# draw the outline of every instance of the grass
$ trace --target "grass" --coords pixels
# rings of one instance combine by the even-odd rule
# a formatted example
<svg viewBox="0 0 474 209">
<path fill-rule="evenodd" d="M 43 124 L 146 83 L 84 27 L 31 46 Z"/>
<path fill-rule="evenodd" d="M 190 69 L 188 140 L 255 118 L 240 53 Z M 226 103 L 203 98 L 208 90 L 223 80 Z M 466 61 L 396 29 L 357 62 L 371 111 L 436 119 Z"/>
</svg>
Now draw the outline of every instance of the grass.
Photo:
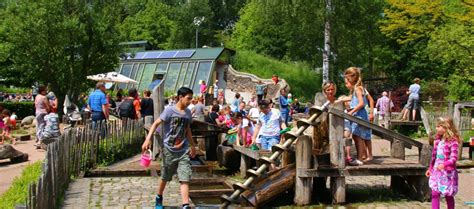
<svg viewBox="0 0 474 209">
<path fill-rule="evenodd" d="M 239 50 L 233 58 L 232 60 L 232 64 L 236 70 L 249 73 L 254 74 L 261 78 L 270 79 L 273 74 L 275 74 L 289 83 L 293 97 L 298 99 L 303 102 L 312 101 L 315 93 L 321 91 L 322 76 L 314 71 L 306 64 L 298 62 L 292 62 L 292 63 L 280 61 L 251 51 Z"/>
<path fill-rule="evenodd" d="M 20 177 L 15 177 L 15 178 L 12 184 L 6 192 L 0 196 L 0 209 L 14 208 L 18 204 L 25 204 L 28 192 L 28 186 L 29 184 L 37 181 L 41 173 L 41 169 L 42 161 L 38 161 L 25 167 Z"/>
</svg>

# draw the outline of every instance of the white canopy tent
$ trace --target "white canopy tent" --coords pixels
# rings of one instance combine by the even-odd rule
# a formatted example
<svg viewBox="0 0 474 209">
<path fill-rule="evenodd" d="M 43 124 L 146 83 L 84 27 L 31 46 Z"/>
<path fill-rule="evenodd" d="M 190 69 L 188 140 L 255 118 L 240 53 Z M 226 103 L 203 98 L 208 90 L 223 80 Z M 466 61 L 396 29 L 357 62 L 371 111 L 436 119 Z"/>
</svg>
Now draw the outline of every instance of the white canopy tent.
<svg viewBox="0 0 474 209">
<path fill-rule="evenodd" d="M 104 82 L 123 83 L 127 83 L 125 84 L 131 83 L 135 84 L 138 82 L 128 77 L 116 72 L 107 72 L 109 73 L 104 73 L 95 75 L 87 76 L 87 79 Z"/>
</svg>

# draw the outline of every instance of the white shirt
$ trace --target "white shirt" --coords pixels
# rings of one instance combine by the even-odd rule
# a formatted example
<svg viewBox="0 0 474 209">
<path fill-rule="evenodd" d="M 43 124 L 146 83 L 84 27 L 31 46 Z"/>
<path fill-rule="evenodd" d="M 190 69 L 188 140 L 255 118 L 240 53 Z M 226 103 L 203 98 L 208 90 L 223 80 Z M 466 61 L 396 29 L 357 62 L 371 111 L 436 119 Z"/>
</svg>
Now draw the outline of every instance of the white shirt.
<svg viewBox="0 0 474 209">
<path fill-rule="evenodd" d="M 266 136 L 278 136 L 280 135 L 281 127 L 280 125 L 283 120 L 281 116 L 281 114 L 279 110 L 272 108 L 270 112 L 268 114 L 260 113 L 259 121 L 261 124 L 259 135 Z"/>
</svg>

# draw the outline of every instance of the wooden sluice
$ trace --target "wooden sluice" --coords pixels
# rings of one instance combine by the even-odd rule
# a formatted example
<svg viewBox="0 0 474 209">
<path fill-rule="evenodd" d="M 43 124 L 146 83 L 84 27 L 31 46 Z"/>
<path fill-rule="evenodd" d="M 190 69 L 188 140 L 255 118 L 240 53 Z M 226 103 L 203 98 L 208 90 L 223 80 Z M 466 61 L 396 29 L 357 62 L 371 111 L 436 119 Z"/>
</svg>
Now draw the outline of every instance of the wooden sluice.
<svg viewBox="0 0 474 209">
<path fill-rule="evenodd" d="M 293 184 L 295 192 L 294 203 L 298 205 L 306 205 L 311 204 L 311 198 L 316 195 L 328 195 L 324 193 L 318 194 L 319 190 L 313 182 L 325 182 L 329 177 L 330 183 L 330 194 L 334 204 L 346 203 L 346 176 L 371 176 L 378 175 L 391 176 L 391 189 L 395 192 L 404 194 L 414 199 L 425 201 L 431 197 L 428 180 L 425 174 L 430 161 L 432 147 L 398 133 L 347 114 L 342 111 L 342 107 L 330 106 L 326 109 L 318 107 L 311 108 L 310 119 L 303 119 L 297 123 L 298 131 L 291 131 L 285 135 L 286 142 L 272 147 L 273 152 L 269 153 L 273 158 L 278 151 L 278 157 L 285 152 L 287 156 L 294 155 L 295 159 L 293 162 L 291 157 L 283 158 L 282 163 L 284 165 L 281 171 L 285 171 L 285 175 L 278 174 L 279 170 L 268 173 L 268 169 L 273 161 L 258 152 L 242 147 L 233 148 L 241 154 L 241 174 L 249 178 L 243 183 L 238 183 L 233 186 L 235 190 L 232 196 L 222 196 L 222 207 L 226 207 L 233 203 L 243 203 L 258 206 L 272 199 L 270 195 L 262 195 L 264 191 L 275 191 L 270 194 L 275 196 L 283 188 L 287 188 L 289 183 Z M 344 119 L 345 119 L 371 129 L 373 134 L 381 137 L 391 142 L 390 156 L 384 157 L 375 157 L 371 163 L 360 166 L 346 166 L 344 152 L 345 143 L 343 139 Z M 405 160 L 405 148 L 417 148 L 419 153 L 418 160 Z M 308 125 L 313 127 L 313 136 L 303 135 L 301 130 L 307 129 Z M 257 161 L 258 169 L 254 170 L 249 168 L 252 160 Z M 295 176 L 291 181 L 281 179 Z M 322 115 L 320 110 L 326 110 Z M 318 114 L 315 120 L 314 114 Z"/>
</svg>

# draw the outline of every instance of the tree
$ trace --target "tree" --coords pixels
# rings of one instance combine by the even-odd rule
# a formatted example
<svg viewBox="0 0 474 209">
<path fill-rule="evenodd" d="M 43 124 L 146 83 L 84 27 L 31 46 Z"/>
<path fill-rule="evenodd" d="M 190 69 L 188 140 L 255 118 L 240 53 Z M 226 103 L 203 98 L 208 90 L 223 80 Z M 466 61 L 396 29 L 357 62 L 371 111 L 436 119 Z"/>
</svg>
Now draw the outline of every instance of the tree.
<svg viewBox="0 0 474 209">
<path fill-rule="evenodd" d="M 169 49 L 173 45 L 170 41 L 171 35 L 176 32 L 177 24 L 169 18 L 171 11 L 171 7 L 158 1 L 148 1 L 144 9 L 137 12 L 136 14 L 126 17 L 124 21 L 120 24 L 121 40 L 126 41 L 133 41 L 146 40 L 150 42 L 151 44 L 160 48 Z"/>
<path fill-rule="evenodd" d="M 74 100 L 78 98 L 79 93 L 92 86 L 90 82 L 85 82 L 87 75 L 99 73 L 113 70 L 117 63 L 120 51 L 117 27 L 119 12 L 114 1 L 84 1 L 76 0 L 72 1 L 56 0 L 28 0 L 17 2 L 13 4 L 9 4 L 3 17 L 5 21 L 1 24 L 7 29 L 4 34 L 9 45 L 9 58 L 12 64 L 1 72 L 8 80 L 24 86 L 29 86 L 35 81 L 49 85 L 50 90 L 54 91 L 60 100 L 67 94 Z"/>
<path fill-rule="evenodd" d="M 322 74 L 323 78 L 323 82 L 325 82 L 329 80 L 329 57 L 331 53 L 330 43 L 331 33 L 331 18 L 333 11 L 332 1 L 330 0 L 325 0 L 326 8 L 325 22 L 324 31 L 324 41 L 323 62 L 323 69 Z"/>
</svg>

